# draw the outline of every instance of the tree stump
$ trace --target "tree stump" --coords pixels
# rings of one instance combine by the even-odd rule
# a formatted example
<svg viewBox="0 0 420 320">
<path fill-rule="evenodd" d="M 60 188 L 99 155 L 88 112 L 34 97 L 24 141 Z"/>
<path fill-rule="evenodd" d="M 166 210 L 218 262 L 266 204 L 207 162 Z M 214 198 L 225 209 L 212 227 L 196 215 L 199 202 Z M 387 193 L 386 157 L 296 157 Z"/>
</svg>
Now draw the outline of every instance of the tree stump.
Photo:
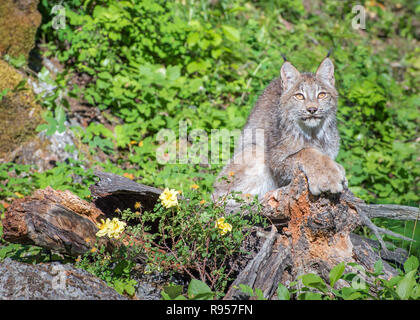
<svg viewBox="0 0 420 320">
<path fill-rule="evenodd" d="M 273 222 L 272 228 L 260 250 L 248 264 L 239 274 L 226 295 L 223 299 L 243 299 L 245 295 L 237 289 L 239 284 L 244 284 L 256 289 L 261 289 L 265 298 L 270 299 L 275 298 L 275 293 L 279 282 L 286 285 L 297 279 L 299 275 L 310 273 L 317 274 L 328 283 L 330 270 L 339 263 L 343 262 L 347 263 L 352 262 L 357 263 L 369 270 L 373 271 L 373 264 L 381 258 L 362 237 L 352 237 L 351 232 L 362 223 L 358 205 L 364 203 L 347 190 L 339 194 L 323 194 L 319 196 L 313 196 L 309 191 L 306 177 L 302 171 L 298 171 L 289 185 L 267 193 L 263 201 L 263 214 Z M 384 261 L 384 277 L 388 278 L 397 274 L 395 270 Z"/>
</svg>

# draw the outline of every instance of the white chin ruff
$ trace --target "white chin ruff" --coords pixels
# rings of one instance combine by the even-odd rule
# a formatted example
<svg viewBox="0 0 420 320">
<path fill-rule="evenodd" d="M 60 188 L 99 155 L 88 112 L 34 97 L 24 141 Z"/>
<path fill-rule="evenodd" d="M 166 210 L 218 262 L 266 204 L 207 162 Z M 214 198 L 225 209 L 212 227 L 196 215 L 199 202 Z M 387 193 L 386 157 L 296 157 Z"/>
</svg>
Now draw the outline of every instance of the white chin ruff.
<svg viewBox="0 0 420 320">
<path fill-rule="evenodd" d="M 322 120 L 323 119 L 315 118 L 310 118 L 308 119 L 303 121 L 306 126 L 310 128 L 314 128 L 319 126 Z"/>
</svg>

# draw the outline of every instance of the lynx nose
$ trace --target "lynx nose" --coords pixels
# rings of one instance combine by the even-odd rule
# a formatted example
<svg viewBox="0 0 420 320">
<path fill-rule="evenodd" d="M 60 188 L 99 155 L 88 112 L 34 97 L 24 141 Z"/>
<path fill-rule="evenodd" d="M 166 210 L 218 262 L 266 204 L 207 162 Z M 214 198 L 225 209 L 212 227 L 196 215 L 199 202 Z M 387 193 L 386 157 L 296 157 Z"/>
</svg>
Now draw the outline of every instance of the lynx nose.
<svg viewBox="0 0 420 320">
<path fill-rule="evenodd" d="M 307 107 L 307 111 L 312 114 L 314 114 L 318 109 L 316 105 L 308 105 Z"/>
</svg>

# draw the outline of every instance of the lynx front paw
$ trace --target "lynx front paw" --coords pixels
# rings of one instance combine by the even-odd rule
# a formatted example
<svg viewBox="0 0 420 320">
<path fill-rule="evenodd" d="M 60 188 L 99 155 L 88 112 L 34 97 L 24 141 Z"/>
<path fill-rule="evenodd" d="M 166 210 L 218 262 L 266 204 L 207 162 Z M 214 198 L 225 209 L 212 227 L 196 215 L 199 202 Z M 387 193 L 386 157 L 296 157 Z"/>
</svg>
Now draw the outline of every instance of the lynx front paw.
<svg viewBox="0 0 420 320">
<path fill-rule="evenodd" d="M 338 193 L 342 192 L 347 185 L 347 181 L 345 175 L 345 171 L 343 167 L 335 162 L 329 158 L 325 156 L 324 161 L 314 164 L 310 169 L 306 168 L 306 174 L 308 178 L 309 188 L 310 192 L 314 195 L 318 195 L 324 192 Z"/>
</svg>

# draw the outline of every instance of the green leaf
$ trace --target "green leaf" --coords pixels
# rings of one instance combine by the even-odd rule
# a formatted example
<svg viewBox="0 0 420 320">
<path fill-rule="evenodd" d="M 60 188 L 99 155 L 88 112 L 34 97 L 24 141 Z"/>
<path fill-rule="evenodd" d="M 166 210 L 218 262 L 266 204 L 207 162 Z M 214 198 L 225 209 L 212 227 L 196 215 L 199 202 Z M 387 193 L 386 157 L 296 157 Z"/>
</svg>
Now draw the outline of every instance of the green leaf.
<svg viewBox="0 0 420 320">
<path fill-rule="evenodd" d="M 174 299 L 178 296 L 182 294 L 183 288 L 183 286 L 181 285 L 177 285 L 171 284 L 169 285 L 164 287 L 162 292 L 166 294 L 169 298 L 170 299 Z"/>
<path fill-rule="evenodd" d="M 347 300 L 355 300 L 363 296 L 362 295 L 360 292 L 354 292 L 352 293 L 344 299 Z"/>
<path fill-rule="evenodd" d="M 172 300 L 170 296 L 166 293 L 165 292 L 164 290 L 161 291 L 161 295 L 164 301 L 165 300 Z"/>
<path fill-rule="evenodd" d="M 374 265 L 374 275 L 378 275 L 381 274 L 381 273 L 383 269 L 383 264 L 381 259 L 377 261 Z"/>
<path fill-rule="evenodd" d="M 287 288 L 287 287 L 280 283 L 279 284 L 277 290 L 277 295 L 279 300 L 290 300 L 290 294 Z"/>
<path fill-rule="evenodd" d="M 404 269 L 406 273 L 411 272 L 409 271 L 417 270 L 419 266 L 419 261 L 417 257 L 415 256 L 410 256 L 406 261 L 404 264 Z"/>
<path fill-rule="evenodd" d="M 9 89 L 7 88 L 3 90 L 0 92 L 0 102 L 1 102 L 4 96 L 8 93 Z"/>
<path fill-rule="evenodd" d="M 119 280 L 116 280 L 113 285 L 115 290 L 119 293 L 122 294 L 124 293 L 124 289 L 125 287 L 123 282 Z"/>
<path fill-rule="evenodd" d="M 57 125 L 57 129 L 58 133 L 62 133 L 64 132 L 66 128 L 65 129 L 64 123 L 66 119 L 66 115 L 64 110 L 63 107 L 59 106 L 58 106 L 55 111 L 55 117 Z"/>
<path fill-rule="evenodd" d="M 48 123 L 47 132 L 46 130 L 46 135 L 49 136 L 53 135 L 56 131 L 57 129 L 57 125 L 58 125 L 55 119 L 51 117 L 46 117 L 46 119 Z"/>
<path fill-rule="evenodd" d="M 330 282 L 330 286 L 333 287 L 334 287 L 334 285 L 341 277 L 345 269 L 345 263 L 343 262 L 333 267 L 335 268 L 332 268 L 329 274 Z"/>
<path fill-rule="evenodd" d="M 240 31 L 235 28 L 230 26 L 224 25 L 223 24 L 222 29 L 223 31 L 227 39 L 228 39 L 234 42 L 239 42 L 240 40 Z"/>
<path fill-rule="evenodd" d="M 100 72 L 99 74 L 98 72 L 98 77 L 101 79 L 107 80 L 112 79 L 112 75 L 108 72 Z"/>
<path fill-rule="evenodd" d="M 416 270 L 411 270 L 413 271 L 408 272 L 398 284 L 396 290 L 397 293 L 402 300 L 407 300 L 410 296 L 413 289 L 416 284 L 415 278 L 416 272 Z"/>
<path fill-rule="evenodd" d="M 193 46 L 199 41 L 200 37 L 199 33 L 197 32 L 193 32 L 189 34 L 187 38 L 187 42 L 188 46 L 192 47 Z"/>
<path fill-rule="evenodd" d="M 209 287 L 203 282 L 195 279 L 192 279 L 189 285 L 188 290 L 188 295 L 190 299 L 198 299 L 196 300 L 205 299 L 210 299 L 213 297 L 213 293 Z"/>
<path fill-rule="evenodd" d="M 129 284 L 128 283 L 125 287 L 125 291 L 126 291 L 128 295 L 133 296 L 135 292 L 135 287 L 133 285 Z"/>
<path fill-rule="evenodd" d="M 243 284 L 239 284 L 239 289 L 244 293 L 251 297 L 255 296 L 254 295 L 254 291 L 250 286 Z"/>
<path fill-rule="evenodd" d="M 299 296 L 299 300 L 322 300 L 322 295 L 318 293 L 310 292 L 306 292 L 300 295 Z"/>
<path fill-rule="evenodd" d="M 26 90 L 26 86 L 25 88 L 27 81 L 27 79 L 24 79 L 22 80 L 14 87 L 13 92 L 18 92 L 24 90 Z"/>
<path fill-rule="evenodd" d="M 303 284 L 306 286 L 315 288 L 325 293 L 327 292 L 327 287 L 323 279 L 317 275 L 312 273 L 308 273 L 310 274 L 306 274 L 299 277 L 301 278 Z"/>
<path fill-rule="evenodd" d="M 417 284 L 413 289 L 412 294 L 412 298 L 416 300 L 418 300 L 420 297 L 420 284 Z"/>
<path fill-rule="evenodd" d="M 266 300 L 264 296 L 263 292 L 260 288 L 256 288 L 255 290 L 255 294 L 258 300 Z"/>
</svg>

